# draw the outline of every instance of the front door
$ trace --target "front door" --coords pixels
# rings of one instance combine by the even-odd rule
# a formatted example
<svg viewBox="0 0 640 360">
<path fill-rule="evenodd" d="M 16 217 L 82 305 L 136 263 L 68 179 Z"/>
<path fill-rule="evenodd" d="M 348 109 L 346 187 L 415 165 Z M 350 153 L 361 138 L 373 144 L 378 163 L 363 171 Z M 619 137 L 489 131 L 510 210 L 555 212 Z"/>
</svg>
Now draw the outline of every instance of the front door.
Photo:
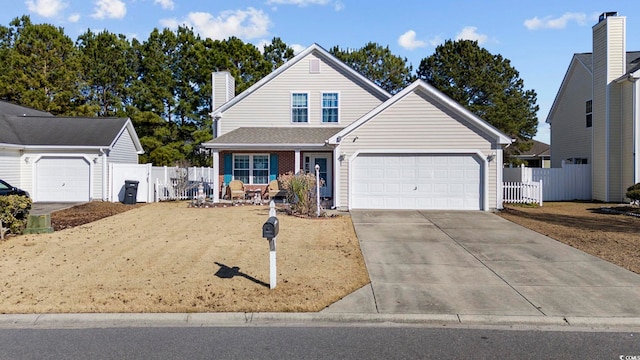
<svg viewBox="0 0 640 360">
<path fill-rule="evenodd" d="M 322 180 L 322 185 L 320 189 L 320 196 L 324 198 L 330 198 L 333 196 L 332 189 L 332 174 L 331 157 L 331 153 L 311 153 L 305 155 L 305 171 L 315 174 L 315 165 L 319 165 L 319 175 Z"/>
</svg>

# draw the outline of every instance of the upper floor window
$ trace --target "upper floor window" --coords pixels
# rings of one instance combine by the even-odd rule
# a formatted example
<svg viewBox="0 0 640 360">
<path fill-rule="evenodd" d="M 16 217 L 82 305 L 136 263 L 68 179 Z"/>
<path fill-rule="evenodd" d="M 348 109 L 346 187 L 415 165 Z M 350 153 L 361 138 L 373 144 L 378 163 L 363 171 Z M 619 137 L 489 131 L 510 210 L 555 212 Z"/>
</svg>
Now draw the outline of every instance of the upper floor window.
<svg viewBox="0 0 640 360">
<path fill-rule="evenodd" d="M 295 123 L 308 123 L 308 93 L 292 93 L 291 106 L 291 121 Z"/>
<path fill-rule="evenodd" d="M 335 123 L 339 122 L 339 93 L 322 93 L 322 123 Z"/>
<path fill-rule="evenodd" d="M 587 102 L 586 100 L 586 127 L 588 128 L 592 127 L 592 100 L 588 100 Z"/>
</svg>

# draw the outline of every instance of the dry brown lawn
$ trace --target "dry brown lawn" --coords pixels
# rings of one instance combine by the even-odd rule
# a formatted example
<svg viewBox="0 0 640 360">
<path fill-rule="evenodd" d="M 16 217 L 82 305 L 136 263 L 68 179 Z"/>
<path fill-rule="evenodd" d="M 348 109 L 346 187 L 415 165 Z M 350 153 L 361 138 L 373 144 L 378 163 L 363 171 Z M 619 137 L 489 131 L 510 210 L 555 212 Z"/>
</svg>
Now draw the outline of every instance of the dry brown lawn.
<svg viewBox="0 0 640 360">
<path fill-rule="evenodd" d="M 319 311 L 369 282 L 367 273 L 350 217 L 344 216 L 312 220 L 279 214 L 280 228 L 277 244 L 277 289 L 269 290 L 269 242 L 261 237 L 261 228 L 268 215 L 268 208 L 263 206 L 242 206 L 222 208 L 188 208 L 185 202 L 150 204 L 93 222 L 48 234 L 17 236 L 0 243 L 0 313 L 185 312 L 300 312 Z"/>
<path fill-rule="evenodd" d="M 640 274 L 640 218 L 617 214 L 606 213 L 601 211 L 601 207 L 617 207 L 619 204 L 590 203 L 582 202 L 546 202 L 542 207 L 531 208 L 509 205 L 499 214 L 504 218 L 548 236 L 566 244 Z"/>
</svg>

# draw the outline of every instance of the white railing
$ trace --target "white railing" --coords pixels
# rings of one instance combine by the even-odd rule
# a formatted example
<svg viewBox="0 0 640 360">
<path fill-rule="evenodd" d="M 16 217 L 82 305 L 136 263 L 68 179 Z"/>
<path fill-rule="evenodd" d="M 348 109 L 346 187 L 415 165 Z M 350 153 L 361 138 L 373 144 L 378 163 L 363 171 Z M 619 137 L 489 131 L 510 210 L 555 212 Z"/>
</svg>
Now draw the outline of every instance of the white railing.
<svg viewBox="0 0 640 360">
<path fill-rule="evenodd" d="M 214 192 L 213 185 L 213 169 L 192 167 L 187 168 L 171 167 L 152 167 L 152 179 L 155 191 L 156 201 L 179 200 L 191 200 L 198 196 L 198 187 L 202 183 L 204 193 L 208 199 L 212 196 Z"/>
<path fill-rule="evenodd" d="M 503 182 L 503 202 L 508 203 L 523 203 L 543 205 L 543 182 L 542 181 L 525 183 L 519 182 Z"/>
</svg>

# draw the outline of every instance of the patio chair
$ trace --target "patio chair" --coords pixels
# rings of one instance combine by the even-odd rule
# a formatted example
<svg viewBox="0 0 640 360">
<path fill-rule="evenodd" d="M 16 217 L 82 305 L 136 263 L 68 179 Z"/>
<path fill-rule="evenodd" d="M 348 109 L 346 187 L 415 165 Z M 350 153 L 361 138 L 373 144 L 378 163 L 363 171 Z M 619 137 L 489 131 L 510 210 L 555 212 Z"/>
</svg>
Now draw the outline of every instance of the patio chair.
<svg viewBox="0 0 640 360">
<path fill-rule="evenodd" d="M 265 191 L 265 195 L 267 195 L 269 200 L 271 200 L 278 196 L 285 197 L 286 195 L 286 190 L 280 188 L 278 180 L 272 180 Z"/>
<path fill-rule="evenodd" d="M 227 194 L 230 200 L 237 199 L 235 198 L 243 200 L 245 199 L 246 192 L 244 184 L 241 180 L 234 180 L 229 183 L 229 184 L 227 188 Z"/>
</svg>

